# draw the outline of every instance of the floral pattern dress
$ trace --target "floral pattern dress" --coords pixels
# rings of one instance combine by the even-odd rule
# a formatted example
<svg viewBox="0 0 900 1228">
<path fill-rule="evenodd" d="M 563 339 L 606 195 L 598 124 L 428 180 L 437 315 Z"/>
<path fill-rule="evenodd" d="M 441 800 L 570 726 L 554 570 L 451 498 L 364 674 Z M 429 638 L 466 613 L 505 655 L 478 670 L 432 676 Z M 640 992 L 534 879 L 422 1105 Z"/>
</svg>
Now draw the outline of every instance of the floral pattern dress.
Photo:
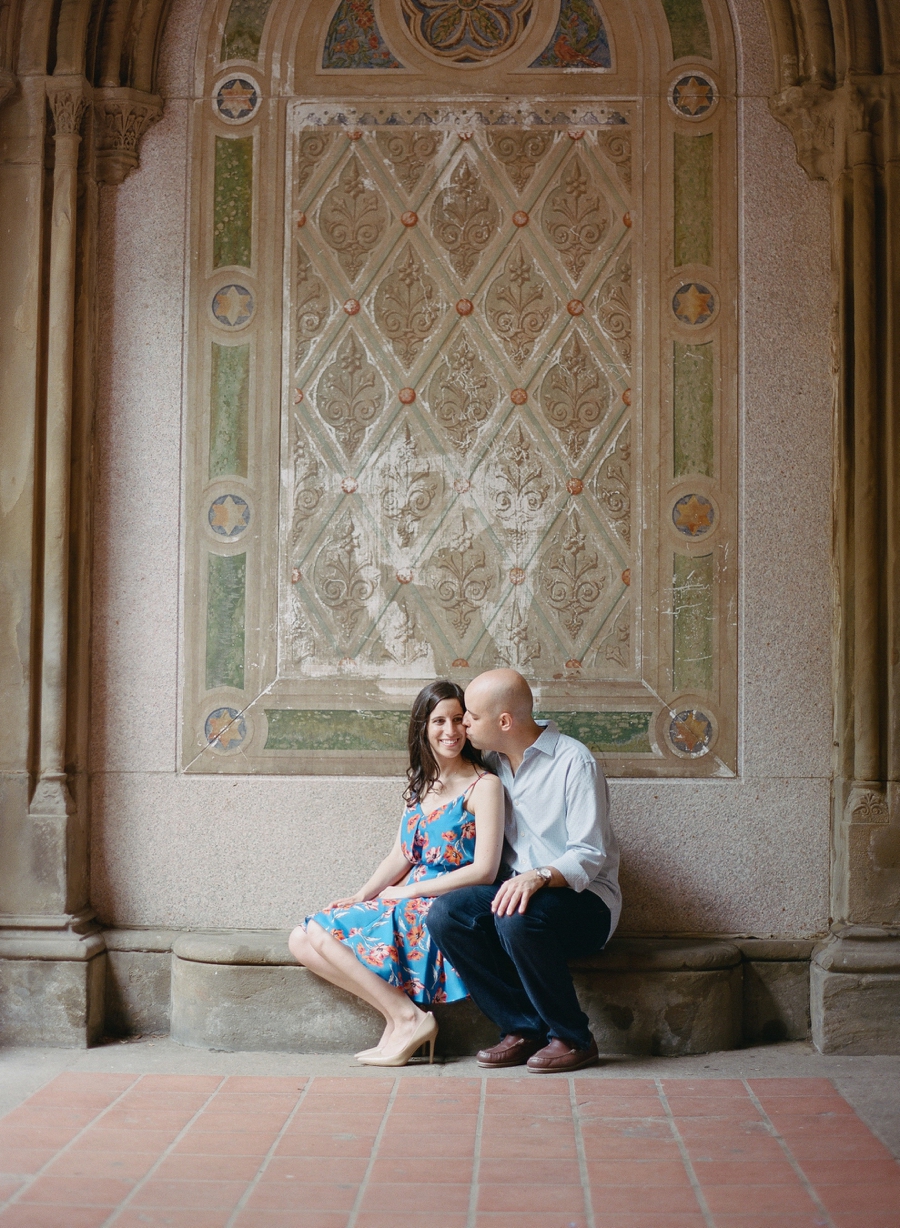
<svg viewBox="0 0 900 1228">
<path fill-rule="evenodd" d="M 418 1004 L 458 1001 L 469 996 L 461 978 L 434 943 L 424 923 L 434 897 L 421 897 L 393 900 L 378 898 L 342 907 L 324 909 L 307 918 L 313 920 L 335 938 L 348 944 L 363 964 L 391 984 L 404 990 Z M 405 882 L 421 883 L 473 862 L 475 846 L 475 820 L 464 804 L 473 785 L 454 800 L 426 815 L 418 803 L 408 808 L 401 821 L 400 836 L 402 852 L 413 868 Z"/>
</svg>

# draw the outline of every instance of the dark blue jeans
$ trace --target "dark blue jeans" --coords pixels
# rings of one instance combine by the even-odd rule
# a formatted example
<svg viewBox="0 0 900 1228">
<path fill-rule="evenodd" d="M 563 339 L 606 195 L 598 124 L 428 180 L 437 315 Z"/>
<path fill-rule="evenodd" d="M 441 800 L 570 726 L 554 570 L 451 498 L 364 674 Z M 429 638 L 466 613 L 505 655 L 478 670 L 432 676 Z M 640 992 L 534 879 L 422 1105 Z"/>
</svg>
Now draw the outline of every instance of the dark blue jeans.
<svg viewBox="0 0 900 1228">
<path fill-rule="evenodd" d="M 460 888 L 434 899 L 425 922 L 435 941 L 460 974 L 477 1006 L 500 1027 L 502 1033 L 557 1037 L 578 1048 L 586 1048 L 592 1043 L 587 1018 L 579 1004 L 566 960 L 600 952 L 608 939 L 611 920 L 609 909 L 599 897 L 588 891 L 578 893 L 569 888 L 542 888 L 531 897 L 526 913 L 497 917 L 491 911 L 491 903 L 501 883 Z"/>
</svg>

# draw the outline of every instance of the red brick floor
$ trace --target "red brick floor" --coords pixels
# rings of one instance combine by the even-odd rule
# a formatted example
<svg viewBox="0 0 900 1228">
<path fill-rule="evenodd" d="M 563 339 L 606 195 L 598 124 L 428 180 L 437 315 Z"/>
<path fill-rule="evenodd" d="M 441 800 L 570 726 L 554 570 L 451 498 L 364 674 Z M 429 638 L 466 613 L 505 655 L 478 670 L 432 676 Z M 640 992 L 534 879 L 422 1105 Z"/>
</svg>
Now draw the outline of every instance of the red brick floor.
<svg viewBox="0 0 900 1228">
<path fill-rule="evenodd" d="M 714 1079 L 589 1077 L 233 1077 L 72 1073 L 60 1074 L 0 1121 L 0 1228 L 393 1228 L 407 1224 L 420 1228 L 900 1228 L 900 1166 L 826 1078 Z"/>
</svg>

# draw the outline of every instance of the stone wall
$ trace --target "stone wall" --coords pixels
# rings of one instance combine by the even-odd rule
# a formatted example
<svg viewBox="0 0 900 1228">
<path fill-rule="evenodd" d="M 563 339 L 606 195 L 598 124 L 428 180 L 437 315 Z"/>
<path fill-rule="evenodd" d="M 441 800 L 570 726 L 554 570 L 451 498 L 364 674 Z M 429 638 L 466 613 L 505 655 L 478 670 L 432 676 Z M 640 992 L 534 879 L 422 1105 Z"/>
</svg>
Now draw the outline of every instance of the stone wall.
<svg viewBox="0 0 900 1228">
<path fill-rule="evenodd" d="M 202 5 L 176 0 L 165 32 L 160 68 L 165 114 L 143 141 L 140 167 L 121 187 L 102 189 L 100 253 L 101 345 L 96 470 L 92 744 L 92 894 L 101 918 L 110 924 L 263 928 L 287 926 L 322 899 L 355 886 L 394 835 L 401 786 L 396 778 L 195 777 L 178 770 L 184 604 L 182 599 L 183 473 L 185 417 L 184 278 L 191 184 L 189 131 L 195 43 Z M 738 37 L 740 411 L 739 480 L 739 770 L 736 778 L 717 780 L 614 780 L 614 817 L 623 847 L 624 931 L 814 935 L 827 928 L 831 726 L 830 681 L 831 399 L 828 189 L 808 180 L 798 165 L 791 137 L 768 113 L 772 54 L 761 0 L 742 0 L 734 6 Z"/>
</svg>

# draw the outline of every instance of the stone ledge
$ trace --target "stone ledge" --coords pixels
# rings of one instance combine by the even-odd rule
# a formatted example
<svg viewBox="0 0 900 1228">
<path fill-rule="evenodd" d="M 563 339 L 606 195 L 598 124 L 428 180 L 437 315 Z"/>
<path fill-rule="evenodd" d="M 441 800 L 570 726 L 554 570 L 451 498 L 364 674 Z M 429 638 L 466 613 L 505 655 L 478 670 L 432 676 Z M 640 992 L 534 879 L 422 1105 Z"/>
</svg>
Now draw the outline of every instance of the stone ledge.
<svg viewBox="0 0 900 1228">
<path fill-rule="evenodd" d="M 181 933 L 173 943 L 171 1035 L 185 1045 L 227 1050 L 253 1049 L 310 1052 L 350 1052 L 375 1042 L 380 1031 L 381 1021 L 368 1007 L 317 978 L 295 962 L 287 948 L 287 931 Z M 741 1039 L 742 953 L 734 943 L 701 939 L 622 939 L 614 939 L 605 953 L 572 964 L 576 987 L 602 1052 L 610 1054 L 666 1054 L 697 1053 L 734 1048 Z M 497 1031 L 470 1002 L 434 1007 L 441 1029 L 438 1050 L 447 1054 L 469 1054 L 497 1039 Z"/>
<path fill-rule="evenodd" d="M 823 1054 L 900 1054 L 900 936 L 897 932 L 861 927 L 844 927 L 816 949 L 811 964 L 811 1013 L 813 1042 Z"/>
</svg>

